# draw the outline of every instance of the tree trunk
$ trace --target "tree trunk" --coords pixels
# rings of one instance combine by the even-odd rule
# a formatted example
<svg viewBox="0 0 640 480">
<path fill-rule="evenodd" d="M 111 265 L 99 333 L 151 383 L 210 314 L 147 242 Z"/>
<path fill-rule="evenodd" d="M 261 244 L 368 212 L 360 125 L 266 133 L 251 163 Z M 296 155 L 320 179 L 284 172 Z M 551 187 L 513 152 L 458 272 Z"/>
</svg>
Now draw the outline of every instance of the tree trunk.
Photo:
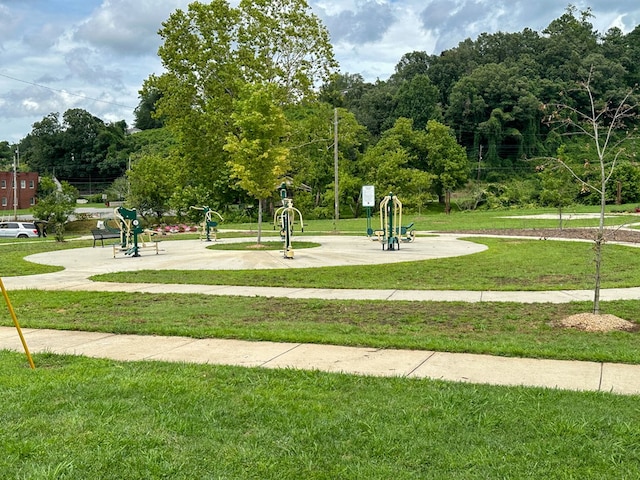
<svg viewBox="0 0 640 480">
<path fill-rule="evenodd" d="M 594 250 L 595 256 L 595 282 L 594 293 L 593 314 L 600 314 L 600 296 L 601 274 L 602 251 L 604 240 L 604 224 L 606 201 L 606 190 L 605 192 L 606 185 L 604 171 L 602 175 L 603 180 L 601 184 L 601 188 L 600 193 L 601 193 L 600 214 L 598 231 L 597 231 Z"/>
<path fill-rule="evenodd" d="M 559 230 L 561 231 L 563 230 L 563 226 L 562 205 L 559 205 L 558 209 L 559 211 Z"/>
<path fill-rule="evenodd" d="M 260 198 L 258 201 L 258 214 L 257 225 L 258 223 L 257 232 L 258 230 L 257 237 L 257 244 L 261 244 L 262 219 L 263 209 L 262 205 L 263 203 L 261 199 Z"/>
</svg>

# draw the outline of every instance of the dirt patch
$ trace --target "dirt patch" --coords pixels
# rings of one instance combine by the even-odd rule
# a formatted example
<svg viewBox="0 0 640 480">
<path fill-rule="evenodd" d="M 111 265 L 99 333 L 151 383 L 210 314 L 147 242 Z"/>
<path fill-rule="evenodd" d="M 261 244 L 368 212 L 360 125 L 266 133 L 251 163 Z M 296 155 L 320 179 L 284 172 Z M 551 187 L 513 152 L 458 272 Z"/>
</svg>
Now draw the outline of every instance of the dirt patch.
<svg viewBox="0 0 640 480">
<path fill-rule="evenodd" d="M 259 250 L 260 250 L 268 248 L 270 246 L 260 243 L 261 244 L 255 243 L 257 244 L 247 245 L 245 248 L 249 250 L 254 250 L 252 249 Z"/>
<path fill-rule="evenodd" d="M 637 331 L 639 327 L 637 324 L 620 318 L 614 315 L 608 314 L 581 313 L 570 316 L 558 321 L 553 322 L 553 326 L 561 328 L 570 328 L 590 332 L 633 331 Z"/>
</svg>

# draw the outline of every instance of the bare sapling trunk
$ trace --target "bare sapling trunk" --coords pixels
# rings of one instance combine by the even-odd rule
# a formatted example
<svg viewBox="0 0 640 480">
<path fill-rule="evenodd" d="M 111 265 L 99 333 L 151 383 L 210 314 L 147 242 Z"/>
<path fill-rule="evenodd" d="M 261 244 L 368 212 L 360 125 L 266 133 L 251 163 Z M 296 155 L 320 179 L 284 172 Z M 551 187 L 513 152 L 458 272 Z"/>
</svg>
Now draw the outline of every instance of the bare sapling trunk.
<svg viewBox="0 0 640 480">
<path fill-rule="evenodd" d="M 614 172 L 619 157 L 626 153 L 623 144 L 632 138 L 626 127 L 625 122 L 632 118 L 636 117 L 637 104 L 632 101 L 633 90 L 629 91 L 623 99 L 616 106 L 609 101 L 603 102 L 596 101 L 593 90 L 590 84 L 593 72 L 593 67 L 588 78 L 581 86 L 581 90 L 588 95 L 589 103 L 589 111 L 585 112 L 577 109 L 569 104 L 560 104 L 555 106 L 555 110 L 549 118 L 549 123 L 556 123 L 565 129 L 565 135 L 575 136 L 579 135 L 588 137 L 596 153 L 599 169 L 597 182 L 590 183 L 582 178 L 571 165 L 561 158 L 552 159 L 559 163 L 586 189 L 596 192 L 600 195 L 600 203 L 599 222 L 594 241 L 595 282 L 594 289 L 593 314 L 600 314 L 600 295 L 602 275 L 602 252 L 606 238 L 605 231 L 606 187 Z M 588 159 L 584 166 L 589 164 Z"/>
</svg>

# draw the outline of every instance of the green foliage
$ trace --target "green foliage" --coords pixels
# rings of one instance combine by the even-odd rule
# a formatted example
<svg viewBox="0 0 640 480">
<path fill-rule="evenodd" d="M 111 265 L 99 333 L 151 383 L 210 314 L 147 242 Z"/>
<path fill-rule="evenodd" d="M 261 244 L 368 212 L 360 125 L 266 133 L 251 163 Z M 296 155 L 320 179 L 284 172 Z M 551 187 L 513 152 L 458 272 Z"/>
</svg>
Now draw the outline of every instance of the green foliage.
<svg viewBox="0 0 640 480">
<path fill-rule="evenodd" d="M 61 122 L 58 113 L 52 113 L 33 125 L 32 131 L 18 144 L 22 155 L 28 159 L 30 168 L 43 174 L 54 174 L 58 179 L 83 178 L 112 178 L 123 174 L 126 167 L 130 147 L 126 131 L 126 123 L 121 121 L 108 124 L 83 109 L 70 109 L 63 114 Z"/>
<path fill-rule="evenodd" d="M 396 97 L 396 105 L 394 113 L 394 117 L 412 118 L 416 129 L 421 129 L 425 128 L 429 120 L 442 120 L 442 111 L 438 101 L 439 99 L 439 92 L 427 75 L 419 74 L 402 83 L 397 92 Z"/>
<path fill-rule="evenodd" d="M 454 190 L 465 184 L 468 178 L 469 168 L 464 148 L 458 144 L 451 129 L 443 124 L 434 120 L 430 120 L 426 125 L 427 132 L 425 138 L 425 143 L 427 150 L 427 157 L 428 171 L 436 176 L 434 184 L 436 194 L 442 196 L 445 192 Z"/>
<path fill-rule="evenodd" d="M 129 192 L 127 196 L 127 203 L 134 207 L 142 215 L 153 213 L 159 220 L 170 209 L 170 200 L 173 194 L 180 186 L 178 182 L 179 159 L 171 156 L 163 156 L 156 154 L 141 156 L 127 173 L 129 184 Z"/>
<path fill-rule="evenodd" d="M 230 153 L 229 165 L 232 177 L 237 179 L 237 184 L 254 198 L 261 200 L 271 196 L 289 169 L 289 151 L 282 141 L 289 135 L 289 125 L 283 112 L 277 105 L 278 88 L 268 86 L 245 87 L 235 104 L 234 112 L 230 117 L 237 132 L 228 135 L 224 150 Z"/>
<path fill-rule="evenodd" d="M 327 30 L 304 0 L 248 1 L 215 0 L 175 11 L 162 25 L 160 55 L 166 73 L 148 78 L 140 92 L 140 103 L 136 109 L 136 126 L 149 130 L 126 136 L 124 122 L 107 123 L 81 109 L 70 109 L 62 115 L 53 112 L 34 124 L 31 133 L 17 145 L 32 170 L 67 177 L 115 178 L 122 176 L 128 163 L 146 154 L 182 156 L 179 185 L 196 188 L 212 204 L 223 205 L 247 203 L 247 195 L 230 181 L 229 152 L 224 150 L 228 135 L 237 133 L 230 119 L 246 85 L 277 84 L 284 91 L 278 101 L 291 127 L 288 137 L 293 187 L 312 188 L 310 208 L 320 215 L 330 212 L 333 201 L 333 108 L 339 108 L 339 131 L 340 205 L 357 216 L 360 186 L 371 173 L 372 157 L 381 158 L 380 146 L 362 161 L 364 152 L 390 130 L 398 135 L 397 119 L 408 118 L 418 132 L 431 120 L 446 123 L 476 169 L 472 179 L 493 183 L 499 191 L 513 180 L 517 182 L 536 174 L 527 159 L 555 156 L 562 145 L 575 162 L 588 159 L 592 168 L 595 151 L 584 143 L 562 135 L 562 129 L 553 128 L 544 115 L 563 103 L 580 112 L 588 111 L 590 99 L 578 86 L 588 79 L 597 109 L 621 101 L 630 89 L 640 82 L 640 26 L 626 33 L 615 27 L 602 34 L 593 29 L 591 10 L 568 6 L 564 13 L 539 32 L 528 29 L 513 33 L 483 33 L 435 55 L 420 51 L 404 53 L 390 79 L 366 83 L 360 73 L 338 73 Z M 613 173 L 606 201 L 639 201 L 633 154 L 637 146 L 630 145 L 627 156 Z M 408 157 L 393 157 L 395 145 L 389 153 L 389 170 L 400 178 L 404 167 L 439 175 L 427 162 L 426 149 L 400 142 Z M 450 177 L 433 180 L 431 193 L 443 197 L 442 180 L 462 187 L 460 170 Z M 0 143 L 0 168 L 10 169 L 14 148 L 6 142 Z M 585 188 L 574 199 L 587 204 L 601 201 L 593 188 Z M 526 202 L 558 203 L 551 193 L 535 192 Z M 417 179 L 413 203 L 423 203 L 424 179 Z M 622 123 L 628 132 L 637 127 L 637 118 L 628 118 Z M 579 167 L 589 181 L 597 171 Z M 317 96 L 326 104 L 315 103 Z M 517 185 L 510 189 L 525 191 Z"/>
<path fill-rule="evenodd" d="M 435 177 L 417 167 L 425 165 L 426 145 L 425 140 L 426 135 L 424 131 L 413 130 L 412 120 L 401 118 L 396 121 L 393 128 L 385 132 L 377 144 L 366 151 L 363 157 L 362 162 L 365 170 L 364 179 L 366 184 L 373 185 L 378 196 L 383 197 L 392 192 L 400 198 L 409 208 L 419 206 L 424 200 L 424 194 L 430 191 Z"/>
<path fill-rule="evenodd" d="M 56 240 L 60 242 L 64 241 L 65 225 L 75 210 L 78 191 L 64 180 L 58 184 L 50 177 L 41 177 L 38 187 L 37 204 L 31 208 L 34 218 L 47 222 L 49 232 L 52 227 Z"/>
<path fill-rule="evenodd" d="M 202 185 L 215 192 L 220 202 L 229 203 L 238 196 L 229 186 L 229 155 L 223 148 L 237 127 L 229 121 L 237 106 L 241 105 L 243 91 L 247 85 L 277 85 L 281 94 L 277 102 L 284 102 L 281 107 L 313 96 L 313 86 L 326 79 L 336 67 L 327 31 L 303 0 L 253 1 L 241 1 L 237 7 L 232 7 L 224 0 L 215 0 L 207 4 L 192 3 L 186 11 L 178 10 L 171 15 L 159 32 L 164 41 L 158 52 L 167 72 L 159 77 L 150 77 L 145 84 L 145 91 L 156 89 L 163 94 L 156 104 L 157 112 L 180 140 L 183 151 L 187 152 L 184 171 L 188 173 L 187 184 Z"/>
<path fill-rule="evenodd" d="M 15 151 L 7 141 L 0 141 L 0 171 L 8 171 L 13 168 L 13 163 Z"/>
<path fill-rule="evenodd" d="M 164 126 L 164 122 L 156 113 L 156 104 L 162 96 L 162 93 L 158 89 L 150 87 L 152 88 L 143 89 L 140 93 L 140 102 L 134 111 L 135 121 L 135 127 L 141 130 L 156 129 Z"/>
<path fill-rule="evenodd" d="M 121 201 L 125 199 L 128 194 L 130 189 L 129 185 L 129 181 L 125 175 L 116 179 L 106 191 L 105 193 L 107 196 L 107 201 Z"/>
</svg>

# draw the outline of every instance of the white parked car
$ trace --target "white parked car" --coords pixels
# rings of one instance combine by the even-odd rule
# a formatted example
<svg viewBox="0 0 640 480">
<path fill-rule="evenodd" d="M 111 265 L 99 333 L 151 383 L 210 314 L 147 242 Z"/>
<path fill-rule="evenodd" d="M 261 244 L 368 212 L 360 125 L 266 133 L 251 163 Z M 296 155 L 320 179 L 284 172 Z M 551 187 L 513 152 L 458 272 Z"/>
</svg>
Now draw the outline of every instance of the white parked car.
<svg viewBox="0 0 640 480">
<path fill-rule="evenodd" d="M 39 233 L 34 223 L 18 222 L 9 221 L 7 222 L 0 222 L 0 237 L 23 238 L 38 237 Z"/>
</svg>

